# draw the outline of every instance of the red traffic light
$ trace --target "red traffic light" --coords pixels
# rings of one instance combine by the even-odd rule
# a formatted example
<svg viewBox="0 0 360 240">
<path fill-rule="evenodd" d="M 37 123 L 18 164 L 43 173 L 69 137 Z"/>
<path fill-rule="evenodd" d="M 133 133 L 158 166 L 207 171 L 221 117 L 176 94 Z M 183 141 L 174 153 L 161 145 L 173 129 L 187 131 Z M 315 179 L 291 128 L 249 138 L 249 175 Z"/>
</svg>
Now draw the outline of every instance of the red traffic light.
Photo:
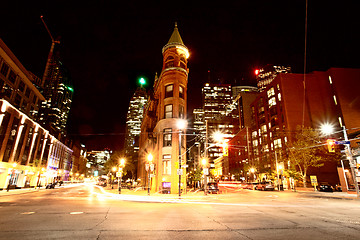
<svg viewBox="0 0 360 240">
<path fill-rule="evenodd" d="M 335 152 L 335 147 L 336 143 L 335 145 L 335 140 L 331 139 L 327 139 L 327 144 L 329 153 L 330 152 Z"/>
</svg>

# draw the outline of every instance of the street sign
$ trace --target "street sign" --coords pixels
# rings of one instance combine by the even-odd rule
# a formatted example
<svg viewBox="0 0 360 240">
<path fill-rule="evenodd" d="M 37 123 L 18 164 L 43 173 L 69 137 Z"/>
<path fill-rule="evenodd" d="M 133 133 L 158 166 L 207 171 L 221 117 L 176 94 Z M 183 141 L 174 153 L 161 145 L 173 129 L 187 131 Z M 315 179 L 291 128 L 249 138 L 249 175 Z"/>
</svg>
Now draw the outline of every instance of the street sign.
<svg viewBox="0 0 360 240">
<path fill-rule="evenodd" d="M 313 186 L 317 186 L 318 185 L 317 178 L 316 176 L 310 176 L 311 183 Z"/>
<path fill-rule="evenodd" d="M 150 164 L 150 170 L 153 171 L 154 169 L 154 164 Z"/>
<path fill-rule="evenodd" d="M 121 173 L 120 172 L 116 172 L 116 177 L 121 177 Z"/>
<path fill-rule="evenodd" d="M 182 165 L 182 168 L 188 168 L 188 165 Z"/>
<path fill-rule="evenodd" d="M 350 141 L 335 141 L 335 144 L 339 145 L 350 144 Z"/>
<path fill-rule="evenodd" d="M 183 169 L 177 169 L 177 175 L 182 175 L 183 173 Z"/>
<path fill-rule="evenodd" d="M 204 175 L 208 175 L 209 173 L 209 169 L 207 168 L 205 168 L 203 169 Z"/>
<path fill-rule="evenodd" d="M 146 171 L 149 171 L 149 164 L 145 164 Z"/>
</svg>

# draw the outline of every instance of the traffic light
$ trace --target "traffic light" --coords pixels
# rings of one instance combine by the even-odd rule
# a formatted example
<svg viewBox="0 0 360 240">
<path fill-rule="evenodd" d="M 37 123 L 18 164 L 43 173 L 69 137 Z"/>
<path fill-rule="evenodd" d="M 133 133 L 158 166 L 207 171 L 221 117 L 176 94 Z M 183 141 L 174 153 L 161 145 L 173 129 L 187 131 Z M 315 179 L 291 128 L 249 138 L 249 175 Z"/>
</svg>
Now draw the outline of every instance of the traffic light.
<svg viewBox="0 0 360 240">
<path fill-rule="evenodd" d="M 225 142 L 223 144 L 223 156 L 228 156 L 228 144 L 229 143 Z"/>
<path fill-rule="evenodd" d="M 331 152 L 335 152 L 335 140 L 331 139 L 327 139 L 327 143 L 328 151 Z"/>
</svg>

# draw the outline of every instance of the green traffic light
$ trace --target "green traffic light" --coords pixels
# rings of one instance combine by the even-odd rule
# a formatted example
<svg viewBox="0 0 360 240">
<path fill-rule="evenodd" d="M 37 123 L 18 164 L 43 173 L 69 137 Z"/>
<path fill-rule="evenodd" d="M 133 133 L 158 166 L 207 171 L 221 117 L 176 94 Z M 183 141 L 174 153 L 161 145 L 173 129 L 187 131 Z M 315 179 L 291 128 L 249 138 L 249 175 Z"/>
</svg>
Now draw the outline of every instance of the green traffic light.
<svg viewBox="0 0 360 240">
<path fill-rule="evenodd" d="M 142 85 L 146 84 L 146 80 L 142 77 L 139 79 L 139 83 Z"/>
</svg>

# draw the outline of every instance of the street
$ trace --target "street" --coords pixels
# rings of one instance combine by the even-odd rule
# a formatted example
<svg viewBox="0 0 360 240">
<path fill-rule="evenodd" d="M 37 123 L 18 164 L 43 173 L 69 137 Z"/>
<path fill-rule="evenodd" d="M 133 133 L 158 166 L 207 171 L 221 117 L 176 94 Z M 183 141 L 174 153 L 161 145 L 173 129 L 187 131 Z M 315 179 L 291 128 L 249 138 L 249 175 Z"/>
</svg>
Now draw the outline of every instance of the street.
<svg viewBox="0 0 360 240">
<path fill-rule="evenodd" d="M 74 187 L 50 189 L 14 195 L 0 196 L 0 239 L 293 239 L 360 239 L 360 205 L 358 200 L 351 200 L 324 198 L 316 198 L 294 192 L 258 191 L 245 190 L 233 193 L 205 196 L 201 195 L 185 196 L 180 200 L 173 195 L 137 196 L 106 194 L 99 188 L 93 185 L 81 185 Z"/>
</svg>

